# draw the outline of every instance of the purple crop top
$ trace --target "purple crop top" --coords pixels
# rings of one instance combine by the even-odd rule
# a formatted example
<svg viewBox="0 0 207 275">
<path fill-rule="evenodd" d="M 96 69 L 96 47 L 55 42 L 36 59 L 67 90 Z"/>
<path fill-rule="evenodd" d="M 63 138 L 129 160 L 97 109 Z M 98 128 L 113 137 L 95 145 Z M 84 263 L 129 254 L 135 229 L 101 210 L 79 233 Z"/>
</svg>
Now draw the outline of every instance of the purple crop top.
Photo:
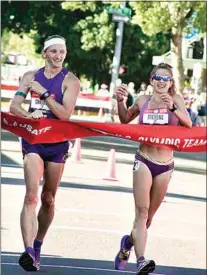
<svg viewBox="0 0 207 275">
<path fill-rule="evenodd" d="M 51 96 L 59 103 L 62 104 L 63 97 L 62 88 L 62 84 L 66 75 L 68 74 L 68 70 L 64 68 L 56 75 L 53 78 L 49 79 L 44 75 L 44 67 L 37 71 L 35 75 L 34 80 L 39 82 L 43 87 L 51 92 Z M 47 117 L 48 118 L 57 118 L 50 110 L 46 104 L 44 100 L 40 100 L 39 95 L 34 92 L 31 92 L 31 101 L 29 109 L 29 112 L 33 112 L 36 110 L 41 110 Z"/>
<path fill-rule="evenodd" d="M 159 125 L 178 125 L 178 120 L 176 116 L 171 112 L 167 109 L 165 108 L 149 109 L 148 106 L 151 96 L 149 96 L 147 100 L 143 105 L 140 111 L 139 120 L 138 124 Z"/>
</svg>

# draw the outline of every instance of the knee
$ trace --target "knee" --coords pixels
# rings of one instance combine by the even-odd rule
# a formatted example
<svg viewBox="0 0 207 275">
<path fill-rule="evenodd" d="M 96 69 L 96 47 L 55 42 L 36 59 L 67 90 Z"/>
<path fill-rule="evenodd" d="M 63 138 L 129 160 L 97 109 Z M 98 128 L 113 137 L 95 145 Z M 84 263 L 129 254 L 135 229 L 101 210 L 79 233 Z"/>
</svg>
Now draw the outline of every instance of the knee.
<svg viewBox="0 0 207 275">
<path fill-rule="evenodd" d="M 29 193 L 25 195 L 25 197 L 24 204 L 28 206 L 31 206 L 36 207 L 38 202 L 38 196 L 35 194 Z"/>
<path fill-rule="evenodd" d="M 49 209 L 54 206 L 54 197 L 52 193 L 53 192 L 43 192 L 41 196 L 42 206 L 46 208 L 47 209 Z"/>
<path fill-rule="evenodd" d="M 147 207 L 139 206 L 140 207 L 136 207 L 136 212 L 135 221 L 142 220 L 147 221 L 148 219 L 148 215 L 149 209 Z"/>
</svg>

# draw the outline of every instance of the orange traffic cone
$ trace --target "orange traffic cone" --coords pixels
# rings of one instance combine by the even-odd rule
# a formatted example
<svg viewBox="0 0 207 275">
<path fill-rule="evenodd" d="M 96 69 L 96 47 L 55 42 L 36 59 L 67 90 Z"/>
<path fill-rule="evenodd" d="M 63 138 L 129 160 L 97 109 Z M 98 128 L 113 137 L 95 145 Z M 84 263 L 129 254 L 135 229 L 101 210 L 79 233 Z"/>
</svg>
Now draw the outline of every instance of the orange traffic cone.
<svg viewBox="0 0 207 275">
<path fill-rule="evenodd" d="M 81 162 L 81 139 L 79 138 L 78 137 L 75 141 L 74 148 L 73 146 L 71 160 L 75 162 Z"/>
<path fill-rule="evenodd" d="M 98 117 L 100 120 L 103 118 L 103 108 L 100 108 L 99 110 Z"/>
<path fill-rule="evenodd" d="M 103 178 L 103 180 L 118 181 L 118 179 L 116 177 L 116 166 L 115 153 L 115 149 L 111 149 L 110 152 L 110 154 L 108 158 L 107 165 L 107 176 Z"/>
</svg>

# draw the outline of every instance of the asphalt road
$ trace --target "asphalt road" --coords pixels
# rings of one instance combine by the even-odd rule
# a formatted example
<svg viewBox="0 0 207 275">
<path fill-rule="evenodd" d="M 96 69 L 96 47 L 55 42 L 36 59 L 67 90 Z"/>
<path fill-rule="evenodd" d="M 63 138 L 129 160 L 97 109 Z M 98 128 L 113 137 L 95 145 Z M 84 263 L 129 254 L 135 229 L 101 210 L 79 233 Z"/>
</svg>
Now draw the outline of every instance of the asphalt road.
<svg viewBox="0 0 207 275">
<path fill-rule="evenodd" d="M 81 144 L 82 162 L 78 163 L 68 160 L 60 186 L 57 194 L 55 218 L 46 237 L 42 252 L 41 269 L 37 274 L 60 275 L 89 275 L 135 274 L 135 256 L 133 252 L 126 268 L 126 272 L 114 271 L 113 260 L 119 248 L 120 239 L 122 235 L 130 232 L 133 220 L 134 210 L 132 190 L 132 163 L 137 144 L 124 140 L 104 137 L 84 139 Z M 206 153 L 182 153 L 175 153 L 176 168 L 165 199 L 160 208 L 149 231 L 146 256 L 155 260 L 158 265 L 154 274 L 177 275 L 206 275 Z M 2 203 L 1 207 L 2 221 L 1 225 L 2 275 L 15 275 L 30 274 L 23 271 L 17 264 L 19 256 L 23 251 L 23 245 L 19 225 L 19 214 L 21 210 L 25 190 L 23 177 L 22 160 L 18 138 L 7 132 L 2 132 L 1 171 L 1 181 L 2 185 L 1 192 Z M 117 181 L 107 181 L 102 179 L 107 175 L 107 159 L 111 148 L 116 149 L 116 171 Z"/>
</svg>

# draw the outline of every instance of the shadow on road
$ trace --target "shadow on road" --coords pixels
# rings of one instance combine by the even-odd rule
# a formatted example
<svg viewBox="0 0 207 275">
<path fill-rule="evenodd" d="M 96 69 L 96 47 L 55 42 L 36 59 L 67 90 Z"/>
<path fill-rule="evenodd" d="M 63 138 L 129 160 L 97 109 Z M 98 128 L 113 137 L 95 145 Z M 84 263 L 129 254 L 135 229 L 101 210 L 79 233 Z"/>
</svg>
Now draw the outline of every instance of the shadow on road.
<svg viewBox="0 0 207 275">
<path fill-rule="evenodd" d="M 19 164 L 11 158 L 7 156 L 3 153 L 1 151 L 1 166 L 4 166 L 4 163 L 6 164 L 10 164 L 9 165 L 10 166 L 14 165 L 12 166 L 18 166 Z M 8 165 L 5 165 L 6 166 Z"/>
<path fill-rule="evenodd" d="M 110 275 L 114 274 L 114 269 L 113 262 L 109 261 L 94 260 L 86 259 L 77 259 L 63 258 L 58 256 L 48 255 L 42 255 L 41 262 L 41 270 L 36 274 L 40 275 L 44 275 L 46 274 L 50 275 L 54 274 L 59 275 L 75 275 L 79 274 L 86 275 L 98 275 L 96 274 Z M 18 266 L 18 260 L 20 253 L 5 252 L 3 251 L 1 255 L 2 271 L 2 275 L 11 275 L 34 274 L 34 272 L 24 272 L 21 267 Z M 173 275 L 206 275 L 206 271 L 202 269 L 188 268 L 181 267 L 161 266 L 157 266 L 154 275 L 158 274 Z M 128 264 L 126 268 L 126 272 L 115 272 L 118 274 L 135 274 L 136 268 L 135 264 Z"/>
<path fill-rule="evenodd" d="M 69 188 L 81 189 L 92 190 L 105 191 L 114 192 L 129 193 L 133 193 L 132 188 L 125 187 L 121 186 L 116 186 L 110 185 L 106 186 L 105 183 L 102 185 L 93 185 L 70 182 L 66 182 L 62 181 L 61 180 L 60 187 Z M 193 200 L 195 201 L 206 202 L 206 198 L 204 197 L 200 197 L 187 195 L 171 193 L 167 193 L 166 196 L 167 197 L 175 198 L 180 199 Z M 24 185 L 24 180 L 22 179 L 15 179 L 11 178 L 1 177 L 1 184 L 16 185 Z"/>
</svg>

